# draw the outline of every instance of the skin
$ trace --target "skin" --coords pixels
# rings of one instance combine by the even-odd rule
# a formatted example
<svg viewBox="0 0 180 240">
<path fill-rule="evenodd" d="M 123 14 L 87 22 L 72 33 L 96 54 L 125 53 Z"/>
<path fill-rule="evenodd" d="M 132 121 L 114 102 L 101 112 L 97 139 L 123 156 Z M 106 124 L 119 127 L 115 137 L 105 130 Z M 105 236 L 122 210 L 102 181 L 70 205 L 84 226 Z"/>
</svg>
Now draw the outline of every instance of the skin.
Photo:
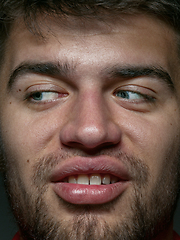
<svg viewBox="0 0 180 240">
<path fill-rule="evenodd" d="M 110 155 L 112 151 L 121 153 L 140 159 L 148 171 L 149 175 L 146 187 L 141 190 L 148 200 L 151 196 L 152 192 L 161 175 L 169 169 L 173 169 L 172 162 L 177 158 L 180 142 L 179 133 L 180 129 L 179 94 L 180 90 L 179 81 L 179 58 L 177 54 L 176 34 L 169 26 L 159 20 L 146 16 L 124 16 L 120 19 L 111 21 L 108 25 L 101 22 L 97 24 L 87 22 L 81 25 L 72 19 L 65 25 L 56 22 L 48 18 L 48 30 L 44 25 L 43 32 L 46 38 L 41 39 L 29 32 L 24 25 L 15 24 L 8 40 L 4 62 L 0 75 L 1 80 L 0 99 L 0 109 L 1 135 L 7 160 L 13 164 L 15 171 L 25 186 L 25 190 L 31 194 L 36 193 L 32 179 L 35 173 L 35 166 L 39 159 L 50 154 L 59 155 L 69 153 L 70 157 L 59 159 L 59 167 L 75 155 L 84 156 L 89 160 L 98 155 Z M 91 216 L 97 216 L 101 225 L 105 220 L 111 228 L 118 218 L 122 222 L 131 212 L 131 199 L 134 193 L 135 178 L 128 182 L 122 197 L 112 204 L 108 211 L 100 210 L 92 207 Z M 52 76 L 33 73 L 18 75 L 14 80 L 10 88 L 7 87 L 10 75 L 18 66 L 25 62 L 58 62 L 69 65 L 71 71 L 65 76 Z M 72 217 L 77 214 L 77 210 L 69 211 L 65 203 L 59 200 L 53 188 L 48 174 L 45 181 L 46 189 L 44 197 L 49 213 L 57 220 L 62 219 L 66 222 L 71 221 Z M 126 78 L 110 74 L 116 68 L 122 68 L 128 66 L 161 68 L 169 74 L 173 83 L 172 88 L 165 81 L 155 76 L 130 77 Z M 54 91 L 61 95 L 52 94 L 50 101 L 35 103 L 32 97 L 32 91 Z M 157 239 L 172 240 L 172 221 L 158 236 Z M 117 89 L 139 92 L 130 100 L 117 95 Z M 138 93 L 151 96 L 147 99 Z"/>
</svg>

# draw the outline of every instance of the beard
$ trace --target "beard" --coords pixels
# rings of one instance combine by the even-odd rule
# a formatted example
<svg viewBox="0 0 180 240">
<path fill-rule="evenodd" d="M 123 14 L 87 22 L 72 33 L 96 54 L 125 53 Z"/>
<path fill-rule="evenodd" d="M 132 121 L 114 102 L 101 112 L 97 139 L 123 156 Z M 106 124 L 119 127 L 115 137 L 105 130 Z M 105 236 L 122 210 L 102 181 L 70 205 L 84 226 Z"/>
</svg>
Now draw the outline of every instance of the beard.
<svg viewBox="0 0 180 240">
<path fill-rule="evenodd" d="M 59 197 L 59 209 L 56 210 L 61 216 L 61 206 L 69 213 L 73 213 L 71 220 L 58 219 L 49 212 L 49 206 L 54 204 L 46 200 L 46 194 L 48 187 L 47 181 L 49 174 L 59 162 L 73 156 L 89 156 L 76 151 L 69 153 L 62 151 L 61 155 L 50 154 L 39 159 L 33 167 L 32 188 L 31 192 L 27 191 L 24 183 L 21 178 L 16 165 L 16 159 L 8 159 L 4 152 L 5 174 L 5 179 L 6 187 L 12 209 L 20 230 L 21 235 L 23 240 L 45 240 L 49 239 L 56 240 L 60 239 L 63 240 L 137 240 L 151 239 L 155 237 L 162 231 L 166 229 L 172 220 L 178 198 L 179 182 L 179 151 L 175 156 L 171 156 L 172 151 L 168 154 L 163 164 L 162 170 L 153 188 L 149 189 L 148 187 L 151 176 L 147 165 L 140 159 L 118 152 L 107 150 L 103 150 L 96 155 L 105 155 L 114 156 L 125 164 L 134 182 L 132 184 L 132 190 L 129 196 L 127 213 L 119 216 L 115 221 L 109 222 L 99 216 L 103 213 L 107 213 L 114 209 L 117 204 L 121 202 L 123 196 L 119 196 L 114 200 L 108 203 L 100 205 L 76 205 L 68 203 Z"/>
</svg>

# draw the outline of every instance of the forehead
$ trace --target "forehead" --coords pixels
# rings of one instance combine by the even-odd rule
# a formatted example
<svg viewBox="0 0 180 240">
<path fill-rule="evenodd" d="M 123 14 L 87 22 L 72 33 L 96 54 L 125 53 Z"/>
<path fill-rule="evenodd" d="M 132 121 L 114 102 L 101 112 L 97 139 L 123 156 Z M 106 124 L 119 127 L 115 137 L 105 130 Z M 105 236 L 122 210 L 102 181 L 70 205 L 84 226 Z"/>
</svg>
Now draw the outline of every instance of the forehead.
<svg viewBox="0 0 180 240">
<path fill-rule="evenodd" d="M 26 28 L 22 21 L 17 21 L 14 25 L 8 41 L 6 55 L 6 67 L 8 61 L 9 71 L 15 68 L 23 62 L 30 61 L 35 61 L 39 62 L 48 61 L 73 62 L 74 65 L 81 66 L 95 67 L 100 69 L 108 67 L 110 65 L 123 64 L 132 65 L 136 64 L 143 65 L 149 64 L 154 65 L 158 64 L 173 74 L 179 60 L 177 52 L 176 35 L 174 31 L 167 25 L 158 19 L 148 16 L 141 15 L 137 16 L 127 16 L 123 15 L 118 18 L 100 21 L 95 19 L 87 20 L 79 20 L 74 18 L 70 18 L 58 20 L 47 18 L 43 23 L 40 18 L 39 23 L 44 38 L 42 38 L 34 34 Z"/>
</svg>

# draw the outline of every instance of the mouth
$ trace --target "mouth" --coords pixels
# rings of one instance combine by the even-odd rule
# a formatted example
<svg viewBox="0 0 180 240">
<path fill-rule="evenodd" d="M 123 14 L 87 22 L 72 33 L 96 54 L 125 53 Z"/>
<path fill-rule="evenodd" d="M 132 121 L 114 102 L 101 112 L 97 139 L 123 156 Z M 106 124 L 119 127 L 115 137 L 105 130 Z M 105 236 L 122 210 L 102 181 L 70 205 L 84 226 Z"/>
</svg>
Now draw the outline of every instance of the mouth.
<svg viewBox="0 0 180 240">
<path fill-rule="evenodd" d="M 129 185 L 130 177 L 126 168 L 123 163 L 114 159 L 107 157 L 103 156 L 103 157 L 94 158 L 94 159 L 89 158 L 89 159 L 83 157 L 79 158 L 76 157 L 72 159 L 68 160 L 56 167 L 56 168 L 52 175 L 51 181 L 52 187 L 57 196 L 63 199 L 63 200 L 72 204 L 103 204 L 109 202 L 113 200 L 119 196 L 126 190 Z"/>
<path fill-rule="evenodd" d="M 72 175 L 62 180 L 62 182 L 77 184 L 92 185 L 106 185 L 115 183 L 119 181 L 119 178 L 110 174 L 105 174 L 93 173 L 91 174 L 84 174 Z"/>
</svg>

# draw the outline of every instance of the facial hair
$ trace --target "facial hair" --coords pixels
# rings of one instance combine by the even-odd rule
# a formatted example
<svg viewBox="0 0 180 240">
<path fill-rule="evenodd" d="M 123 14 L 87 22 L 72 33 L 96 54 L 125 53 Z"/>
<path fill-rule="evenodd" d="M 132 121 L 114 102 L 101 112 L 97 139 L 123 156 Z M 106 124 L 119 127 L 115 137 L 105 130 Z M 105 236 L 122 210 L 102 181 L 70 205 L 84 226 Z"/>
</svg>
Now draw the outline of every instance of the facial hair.
<svg viewBox="0 0 180 240">
<path fill-rule="evenodd" d="M 117 203 L 121 201 L 121 195 L 113 201 L 102 205 L 74 205 L 66 202 L 59 197 L 59 206 L 63 206 L 68 211 L 74 212 L 71 220 L 67 221 L 57 219 L 48 212 L 50 202 L 46 202 L 47 181 L 49 174 L 60 161 L 64 161 L 68 158 L 74 156 L 88 156 L 77 151 L 70 154 L 66 152 L 59 154 L 50 154 L 39 159 L 37 161 L 33 168 L 34 171 L 32 181 L 33 190 L 30 192 L 27 191 L 16 166 L 16 160 L 11 161 L 4 156 L 6 165 L 6 172 L 5 177 L 7 190 L 14 215 L 18 223 L 21 235 L 23 240 L 45 240 L 49 239 L 56 240 L 58 239 L 65 240 L 145 240 L 152 239 L 165 229 L 171 221 L 174 213 L 178 196 L 179 184 L 179 152 L 173 158 L 167 155 L 168 167 L 164 161 L 163 169 L 160 174 L 155 186 L 147 192 L 150 177 L 149 168 L 142 160 L 132 156 L 128 156 L 120 152 L 105 150 L 97 154 L 102 155 L 107 155 L 115 157 L 124 163 L 128 169 L 132 178 L 134 179 L 133 190 L 128 200 L 130 210 L 126 216 L 119 216 L 119 220 L 112 224 L 105 220 L 99 218 L 98 212 L 106 212 L 114 208 Z M 61 208 L 57 209 L 61 215 Z M 172 162 L 169 164 L 170 158 Z"/>
</svg>

